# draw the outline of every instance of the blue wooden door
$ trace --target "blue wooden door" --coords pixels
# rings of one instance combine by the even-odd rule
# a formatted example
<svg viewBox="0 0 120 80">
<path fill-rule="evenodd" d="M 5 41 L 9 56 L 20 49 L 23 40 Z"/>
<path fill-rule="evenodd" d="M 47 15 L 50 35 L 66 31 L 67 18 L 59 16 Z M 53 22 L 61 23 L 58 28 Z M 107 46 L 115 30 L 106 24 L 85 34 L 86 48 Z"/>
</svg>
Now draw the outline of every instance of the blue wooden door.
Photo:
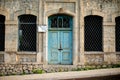
<svg viewBox="0 0 120 80">
<path fill-rule="evenodd" d="M 71 17 L 65 17 L 65 15 L 56 15 L 54 16 L 49 17 L 49 22 L 48 37 L 48 64 L 61 64 L 65 65 L 68 64 L 72 64 L 72 30 L 70 22 L 71 24 Z"/>
<path fill-rule="evenodd" d="M 48 43 L 49 41 L 48 48 L 48 58 L 49 64 L 72 64 L 72 31 L 49 31 L 48 36 L 49 34 L 49 40 Z"/>
</svg>

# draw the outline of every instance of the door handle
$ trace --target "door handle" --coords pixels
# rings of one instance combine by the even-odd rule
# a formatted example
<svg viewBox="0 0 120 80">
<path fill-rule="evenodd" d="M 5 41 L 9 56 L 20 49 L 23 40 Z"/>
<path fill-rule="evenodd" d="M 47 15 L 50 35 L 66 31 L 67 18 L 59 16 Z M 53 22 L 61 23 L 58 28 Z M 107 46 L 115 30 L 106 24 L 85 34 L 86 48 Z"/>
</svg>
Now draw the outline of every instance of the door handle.
<svg viewBox="0 0 120 80">
<path fill-rule="evenodd" d="M 60 48 L 58 49 L 59 51 L 63 50 L 61 46 L 61 42 L 60 44 Z"/>
<path fill-rule="evenodd" d="M 59 50 L 60 51 L 64 49 L 61 48 L 57 50 Z"/>
</svg>

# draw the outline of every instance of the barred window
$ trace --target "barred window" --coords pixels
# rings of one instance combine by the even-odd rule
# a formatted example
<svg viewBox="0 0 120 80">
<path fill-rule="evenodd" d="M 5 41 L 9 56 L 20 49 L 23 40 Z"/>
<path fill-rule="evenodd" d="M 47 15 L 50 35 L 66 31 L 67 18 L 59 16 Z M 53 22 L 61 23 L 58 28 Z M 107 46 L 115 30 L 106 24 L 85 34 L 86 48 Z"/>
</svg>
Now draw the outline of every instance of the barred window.
<svg viewBox="0 0 120 80">
<path fill-rule="evenodd" d="M 5 47 L 5 16 L 4 15 L 0 15 L 0 51 L 4 51 Z"/>
<path fill-rule="evenodd" d="M 22 51 L 36 51 L 36 28 L 37 30 L 36 21 L 36 16 L 32 15 L 30 15 L 24 14 L 26 15 L 21 15 L 18 17 L 19 21 L 19 49 L 17 50 Z"/>
<path fill-rule="evenodd" d="M 91 15 L 89 16 L 87 16 L 84 18 L 85 26 L 84 30 L 85 34 L 85 42 L 84 47 L 85 45 L 84 49 L 85 47 L 85 51 L 103 51 L 102 42 L 102 28 L 103 18 L 99 16 Z"/>
<path fill-rule="evenodd" d="M 120 51 L 120 16 L 119 16 L 115 18 L 116 25 L 115 30 L 115 34 L 116 46 L 116 51 Z"/>
</svg>

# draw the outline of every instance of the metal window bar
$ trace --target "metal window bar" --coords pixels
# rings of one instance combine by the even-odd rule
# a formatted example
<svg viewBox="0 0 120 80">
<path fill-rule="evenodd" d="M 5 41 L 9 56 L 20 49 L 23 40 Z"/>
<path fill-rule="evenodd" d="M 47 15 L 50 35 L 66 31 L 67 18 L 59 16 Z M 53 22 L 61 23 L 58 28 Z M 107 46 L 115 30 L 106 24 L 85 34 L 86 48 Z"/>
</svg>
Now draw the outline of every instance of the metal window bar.
<svg viewBox="0 0 120 80">
<path fill-rule="evenodd" d="M 53 15 L 49 17 L 49 22 L 50 28 L 70 28 L 70 26 L 73 26 L 71 25 L 70 25 L 72 21 L 71 22 L 72 18 L 73 17 L 62 14 L 56 14 L 58 15 Z"/>
<path fill-rule="evenodd" d="M 102 42 L 102 28 L 103 18 L 99 16 L 95 16 L 89 15 L 91 16 L 87 16 L 84 18 L 85 24 L 85 29 L 84 27 L 85 31 L 84 29 L 85 35 L 85 44 L 84 45 L 85 51 L 103 51 Z"/>
<path fill-rule="evenodd" d="M 5 20 L 5 16 L 1 15 L 0 16 L 0 51 L 4 51 L 5 49 L 5 23 L 4 25 Z"/>
<path fill-rule="evenodd" d="M 115 30 L 115 43 L 116 41 L 115 45 L 116 43 L 116 47 L 115 47 L 117 52 L 120 51 L 120 16 L 119 16 L 115 18 L 116 25 Z"/>
<path fill-rule="evenodd" d="M 36 51 L 36 28 L 37 30 L 36 21 L 36 16 L 30 15 L 22 15 L 20 16 L 19 17 L 19 49 L 17 50 L 22 51 Z"/>
<path fill-rule="evenodd" d="M 63 28 L 63 18 L 62 17 L 58 17 L 57 22 L 57 27 L 59 28 Z"/>
</svg>

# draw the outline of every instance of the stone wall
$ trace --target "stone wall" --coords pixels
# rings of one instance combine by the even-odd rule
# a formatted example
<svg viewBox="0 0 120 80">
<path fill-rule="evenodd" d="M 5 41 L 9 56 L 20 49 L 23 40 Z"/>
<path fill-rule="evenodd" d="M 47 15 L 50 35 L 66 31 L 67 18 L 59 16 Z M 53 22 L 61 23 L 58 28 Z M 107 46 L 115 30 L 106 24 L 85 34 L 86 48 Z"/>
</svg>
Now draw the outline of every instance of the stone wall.
<svg viewBox="0 0 120 80">
<path fill-rule="evenodd" d="M 117 62 L 120 62 L 120 54 L 118 54 L 116 55 L 117 59 L 116 58 Z"/>
<path fill-rule="evenodd" d="M 27 74 L 32 74 L 33 73 L 32 70 L 37 69 L 42 69 L 42 66 L 38 64 L 15 64 L 17 65 L 13 64 L 1 64 L 0 67 L 0 75 L 13 75 L 11 74 L 15 75 L 13 74 L 17 75 L 15 74 L 21 75 L 26 73 Z"/>
<path fill-rule="evenodd" d="M 86 63 L 84 64 L 95 64 L 95 65 L 104 63 L 104 55 L 102 54 L 85 54 L 85 61 Z"/>
<path fill-rule="evenodd" d="M 46 66 L 39 64 L 0 64 L 0 76 L 7 75 L 20 75 L 29 74 L 33 74 L 33 70 L 42 70 L 46 73 L 53 72 L 57 72 L 70 71 L 77 68 L 77 66 L 72 66 L 66 65 L 62 66 L 64 65 L 59 66 L 61 65 L 50 66 Z"/>
<path fill-rule="evenodd" d="M 6 27 L 5 35 L 6 33 L 5 38 L 5 42 L 6 40 L 5 47 L 5 51 L 10 52 L 12 52 L 17 51 L 18 45 L 17 46 L 18 42 L 18 31 L 17 22 L 15 21 L 16 22 L 9 21 L 7 21 L 6 24 L 5 28 Z M 12 24 L 10 23 L 12 22 Z M 11 45 L 12 45 L 12 46 L 11 47 Z"/>
<path fill-rule="evenodd" d="M 103 13 L 104 13 L 105 16 L 103 17 L 107 16 L 106 17 L 105 21 L 107 22 L 111 22 L 112 20 L 112 14 L 119 11 L 119 9 L 120 1 L 118 0 L 83 0 L 84 8 L 85 12 L 84 10 L 86 16 L 87 15 L 92 14 L 92 11 L 95 10 L 99 11 Z M 98 13 L 98 15 L 99 15 L 99 14 Z"/>
<path fill-rule="evenodd" d="M 4 54 L 0 54 L 0 63 L 3 63 L 4 61 Z"/>
<path fill-rule="evenodd" d="M 18 56 L 18 63 L 27 62 L 36 62 L 37 58 L 35 54 L 28 54 L 30 55 L 24 54 L 23 55 L 21 54 L 19 55 Z"/>
<path fill-rule="evenodd" d="M 73 65 L 49 65 L 35 64 L 30 64 L 26 63 L 28 64 L 0 64 L 0 76 L 4 76 L 15 75 L 20 75 L 31 74 L 35 74 L 35 72 L 36 71 L 43 71 L 41 72 L 37 72 L 36 74 L 45 73 L 62 72 L 75 71 L 80 71 L 87 70 L 96 69 L 111 68 L 116 68 L 120 67 L 120 64 L 96 64 L 82 65 L 75 66 Z"/>
<path fill-rule="evenodd" d="M 1 0 L 1 8 L 5 8 L 8 12 L 10 17 L 9 16 L 9 20 L 14 20 L 15 18 L 14 17 L 17 11 L 22 11 L 22 13 L 26 14 L 26 10 L 32 10 L 38 12 L 39 4 L 39 0 Z"/>
</svg>

